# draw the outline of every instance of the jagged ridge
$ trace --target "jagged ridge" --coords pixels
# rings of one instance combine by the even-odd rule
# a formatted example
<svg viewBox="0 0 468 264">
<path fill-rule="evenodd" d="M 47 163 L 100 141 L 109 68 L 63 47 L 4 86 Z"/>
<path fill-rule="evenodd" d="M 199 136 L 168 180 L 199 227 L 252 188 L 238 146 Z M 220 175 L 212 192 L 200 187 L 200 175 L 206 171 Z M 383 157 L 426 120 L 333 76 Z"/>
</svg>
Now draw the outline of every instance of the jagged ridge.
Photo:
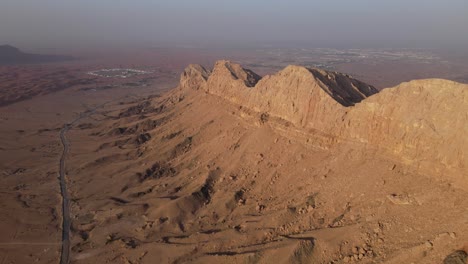
<svg viewBox="0 0 468 264">
<path fill-rule="evenodd" d="M 275 75 L 269 75 L 262 78 L 251 71 L 244 69 L 238 64 L 227 61 L 217 61 L 212 72 L 210 72 L 200 66 L 190 66 L 185 70 L 179 87 L 198 90 L 202 89 L 211 94 L 216 95 L 235 103 L 259 112 L 265 112 L 304 127 L 323 119 L 331 112 L 337 113 L 344 112 L 344 106 L 352 106 L 367 97 L 378 92 L 374 87 L 354 79 L 347 75 L 334 72 L 329 72 L 318 69 L 313 69 L 297 66 L 289 66 Z M 331 107 L 335 109 L 326 110 Z"/>
<path fill-rule="evenodd" d="M 289 66 L 276 74 L 261 78 L 251 71 L 243 69 L 240 65 L 227 61 L 218 61 L 211 73 L 200 66 L 188 66 L 181 79 L 180 87 L 186 91 L 201 89 L 209 94 L 215 95 L 231 102 L 259 113 L 263 113 L 286 120 L 299 128 L 317 131 L 328 137 L 325 143 L 332 144 L 339 142 L 354 142 L 378 148 L 402 159 L 405 163 L 412 164 L 421 169 L 434 169 L 438 171 L 453 174 L 461 173 L 466 175 L 468 141 L 466 136 L 468 132 L 468 108 L 467 85 L 439 79 L 413 81 L 408 83 L 404 83 L 394 88 L 385 89 L 380 93 L 373 87 L 344 74 L 297 66 Z"/>
</svg>

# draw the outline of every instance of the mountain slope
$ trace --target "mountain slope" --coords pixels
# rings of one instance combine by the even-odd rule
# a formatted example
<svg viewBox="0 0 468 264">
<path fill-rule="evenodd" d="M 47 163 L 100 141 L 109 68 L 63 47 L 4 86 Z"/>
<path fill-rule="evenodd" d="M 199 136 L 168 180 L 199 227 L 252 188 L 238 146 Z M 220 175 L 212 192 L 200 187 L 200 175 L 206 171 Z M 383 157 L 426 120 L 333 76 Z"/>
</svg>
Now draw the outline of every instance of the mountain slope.
<svg viewBox="0 0 468 264">
<path fill-rule="evenodd" d="M 407 83 L 376 94 L 372 87 L 342 74 L 291 66 L 276 74 L 262 78 L 234 63 L 219 61 L 211 72 L 198 65 L 190 65 L 182 75 L 179 87 L 163 95 L 109 106 L 85 125 L 77 127 L 70 132 L 71 151 L 68 172 L 70 179 L 73 221 L 72 258 L 75 263 L 93 263 L 119 259 L 125 262 L 155 263 L 440 263 L 450 254 L 462 248 L 468 239 L 466 212 L 468 205 L 467 170 L 464 132 L 466 128 L 466 86 L 440 80 L 426 80 Z"/>
</svg>

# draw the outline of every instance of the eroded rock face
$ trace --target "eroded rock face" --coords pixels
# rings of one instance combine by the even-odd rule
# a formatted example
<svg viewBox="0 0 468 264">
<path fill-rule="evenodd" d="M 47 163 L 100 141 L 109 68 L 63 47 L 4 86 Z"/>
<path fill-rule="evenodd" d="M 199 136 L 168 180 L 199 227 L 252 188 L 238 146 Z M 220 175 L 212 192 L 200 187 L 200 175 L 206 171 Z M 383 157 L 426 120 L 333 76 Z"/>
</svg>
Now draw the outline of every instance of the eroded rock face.
<svg viewBox="0 0 468 264">
<path fill-rule="evenodd" d="M 429 79 L 403 83 L 393 88 L 385 89 L 378 94 L 365 100 L 351 109 L 346 117 L 343 135 L 347 138 L 368 144 L 377 146 L 388 151 L 389 153 L 402 158 L 407 164 L 413 164 L 422 169 L 439 171 L 444 173 L 457 174 L 467 170 L 468 158 L 466 151 L 468 147 L 468 85 L 440 79 Z"/>
<path fill-rule="evenodd" d="M 307 131 L 315 131 L 323 137 L 326 144 L 345 142 L 365 144 L 369 147 L 379 149 L 421 169 L 436 169 L 439 173 L 462 174 L 468 163 L 466 152 L 468 148 L 468 106 L 467 85 L 436 79 L 412 81 L 380 92 L 372 86 L 364 83 L 344 74 L 296 66 L 289 66 L 276 74 L 261 78 L 250 70 L 243 69 L 240 65 L 227 61 L 218 61 L 211 74 L 200 66 L 189 66 L 181 77 L 181 86 L 196 90 L 200 89 L 238 105 L 267 116 L 279 118 L 290 122 L 297 128 Z"/>
</svg>

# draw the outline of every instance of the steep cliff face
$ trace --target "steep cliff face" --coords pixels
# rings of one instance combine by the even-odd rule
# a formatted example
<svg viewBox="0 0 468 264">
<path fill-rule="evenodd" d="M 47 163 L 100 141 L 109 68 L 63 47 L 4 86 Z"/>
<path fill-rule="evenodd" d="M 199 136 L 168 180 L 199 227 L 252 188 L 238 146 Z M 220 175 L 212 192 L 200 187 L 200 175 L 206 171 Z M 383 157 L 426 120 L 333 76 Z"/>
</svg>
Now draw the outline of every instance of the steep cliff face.
<svg viewBox="0 0 468 264">
<path fill-rule="evenodd" d="M 378 146 L 403 159 L 406 163 L 414 164 L 423 169 L 445 172 L 461 173 L 467 169 L 468 159 L 466 152 L 468 148 L 468 85 L 440 79 L 429 79 L 403 83 L 393 88 L 385 89 L 378 94 L 365 100 L 351 109 L 345 120 L 346 125 L 343 132 L 346 138 L 354 139 L 372 145 Z"/>
<path fill-rule="evenodd" d="M 335 72 L 330 72 L 315 68 L 311 68 L 313 69 L 308 69 L 312 74 L 322 89 L 329 95 L 339 103 L 345 106 L 351 106 L 360 101 L 374 94 L 378 93 L 378 90 L 374 87 L 365 83 L 355 79 L 348 75 Z"/>
<path fill-rule="evenodd" d="M 373 87 L 344 74 L 296 66 L 289 66 L 276 74 L 266 76 L 262 78 L 251 71 L 244 69 L 238 64 L 227 61 L 217 61 L 211 74 L 200 66 L 188 66 L 181 79 L 181 86 L 194 90 L 200 89 L 255 112 L 282 119 L 291 123 L 297 128 L 306 131 L 315 131 L 328 137 L 330 144 L 337 142 L 352 142 L 379 149 L 419 168 L 452 174 L 463 173 L 468 163 L 466 152 L 468 148 L 468 108 L 467 85 L 436 79 L 412 81 L 380 92 Z"/>
</svg>

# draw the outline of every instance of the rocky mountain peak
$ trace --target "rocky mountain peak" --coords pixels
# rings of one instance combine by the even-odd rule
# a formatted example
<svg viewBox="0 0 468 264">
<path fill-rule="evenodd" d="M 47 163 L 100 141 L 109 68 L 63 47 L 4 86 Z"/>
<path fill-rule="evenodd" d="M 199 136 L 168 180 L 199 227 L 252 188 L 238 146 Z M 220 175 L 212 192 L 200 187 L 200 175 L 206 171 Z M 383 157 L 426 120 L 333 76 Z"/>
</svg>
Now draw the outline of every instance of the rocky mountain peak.
<svg viewBox="0 0 468 264">
<path fill-rule="evenodd" d="M 216 62 L 213 70 L 213 74 L 228 77 L 226 76 L 231 76 L 235 80 L 240 80 L 248 87 L 254 87 L 261 78 L 258 74 L 248 69 L 244 69 L 241 65 L 227 60 L 221 60 Z"/>
<path fill-rule="evenodd" d="M 211 73 L 202 66 L 197 64 L 189 64 L 191 65 L 187 66 L 181 75 L 179 86 L 180 88 L 185 89 L 193 89 L 197 90 L 204 85 L 205 85 L 208 78 L 210 74 Z"/>
</svg>

